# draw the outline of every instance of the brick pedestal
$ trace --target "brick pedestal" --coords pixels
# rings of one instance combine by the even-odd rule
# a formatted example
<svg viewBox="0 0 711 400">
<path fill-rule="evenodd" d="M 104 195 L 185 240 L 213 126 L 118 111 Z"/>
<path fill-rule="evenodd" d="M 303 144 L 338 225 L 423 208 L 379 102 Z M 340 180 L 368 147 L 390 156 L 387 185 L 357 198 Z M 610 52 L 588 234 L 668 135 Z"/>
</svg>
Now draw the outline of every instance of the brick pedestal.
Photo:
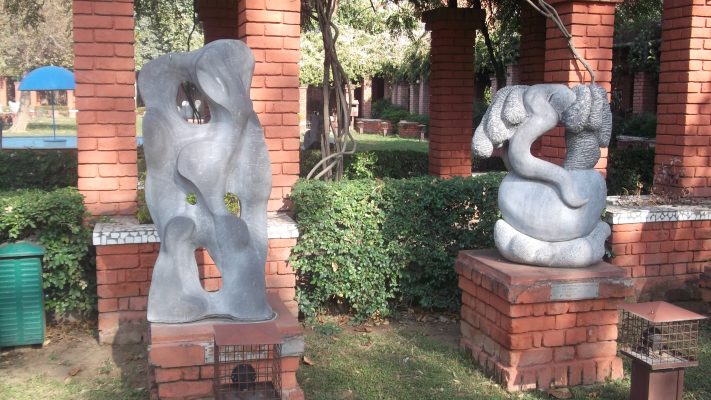
<svg viewBox="0 0 711 400">
<path fill-rule="evenodd" d="M 704 269 L 703 273 L 702 273 L 699 286 L 700 286 L 700 292 L 702 300 L 706 303 L 706 313 L 711 315 L 711 265 L 707 265 Z"/>
<path fill-rule="evenodd" d="M 149 365 L 151 384 L 151 397 L 163 399 L 197 399 L 213 396 L 213 348 L 214 344 L 213 329 L 214 324 L 233 324 L 234 329 L 239 329 L 240 324 L 223 320 L 217 321 L 208 320 L 200 322 L 185 324 L 150 324 L 151 344 L 149 348 Z M 270 295 L 269 300 L 274 310 L 278 315 L 276 323 L 283 340 L 282 347 L 281 374 L 282 400 L 299 400 L 305 397 L 296 380 L 296 374 L 304 347 L 303 332 L 297 320 L 276 295 Z"/>
<path fill-rule="evenodd" d="M 456 264 L 462 296 L 461 321 L 461 346 L 509 391 L 590 384 L 623 377 L 622 362 L 616 354 L 618 312 L 617 308 L 632 291 L 631 281 L 624 277 L 624 270 L 603 262 L 584 269 L 550 268 L 533 267 L 506 261 L 494 250 L 461 251 Z"/>
</svg>

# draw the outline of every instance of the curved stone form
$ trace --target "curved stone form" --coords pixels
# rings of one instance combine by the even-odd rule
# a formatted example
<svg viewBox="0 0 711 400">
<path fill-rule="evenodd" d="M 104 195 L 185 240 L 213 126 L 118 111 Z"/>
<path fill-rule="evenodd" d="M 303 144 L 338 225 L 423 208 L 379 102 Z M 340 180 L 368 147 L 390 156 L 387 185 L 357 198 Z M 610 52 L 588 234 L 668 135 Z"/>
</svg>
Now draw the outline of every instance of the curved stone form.
<svg viewBox="0 0 711 400">
<path fill-rule="evenodd" d="M 516 86 L 506 87 L 497 92 L 490 107 L 475 132 L 472 144 L 473 153 L 479 157 L 489 157 L 495 147 L 504 147 L 504 160 L 510 172 L 500 186 L 498 199 L 503 219 L 497 222 L 495 229 L 495 243 L 502 255 L 512 261 L 548 267 L 584 267 L 599 261 L 604 254 L 604 242 L 610 231 L 608 226 L 599 220 L 605 206 L 606 186 L 603 177 L 592 169 L 600 156 L 600 147 L 606 147 L 610 138 L 612 119 L 606 91 L 597 85 L 579 85 L 572 89 L 560 84 L 541 84 L 532 86 Z M 534 141 L 557 125 L 561 120 L 566 126 L 567 155 L 562 167 L 535 157 L 529 151 Z"/>
<path fill-rule="evenodd" d="M 247 321 L 269 320 L 275 316 L 267 301 L 264 275 L 267 247 L 267 204 L 271 188 L 271 169 L 263 133 L 249 96 L 255 57 L 246 45 L 236 40 L 218 40 L 194 52 L 168 54 L 146 64 L 139 75 L 138 86 L 146 106 L 143 128 L 147 175 L 145 187 L 146 200 L 161 241 L 161 249 L 154 268 L 148 303 L 148 320 L 152 322 L 181 323 L 212 317 L 221 317 Z M 183 119 L 176 105 L 176 96 L 181 82 L 192 82 L 206 97 L 211 117 L 209 123 L 200 125 L 190 124 Z M 207 292 L 201 287 L 194 250 L 200 247 L 206 248 L 221 272 L 222 288 L 216 292 Z M 227 193 L 238 195 L 241 215 L 235 217 L 226 207 L 224 198 Z M 188 201 L 188 196 L 194 196 L 196 202 Z"/>
</svg>

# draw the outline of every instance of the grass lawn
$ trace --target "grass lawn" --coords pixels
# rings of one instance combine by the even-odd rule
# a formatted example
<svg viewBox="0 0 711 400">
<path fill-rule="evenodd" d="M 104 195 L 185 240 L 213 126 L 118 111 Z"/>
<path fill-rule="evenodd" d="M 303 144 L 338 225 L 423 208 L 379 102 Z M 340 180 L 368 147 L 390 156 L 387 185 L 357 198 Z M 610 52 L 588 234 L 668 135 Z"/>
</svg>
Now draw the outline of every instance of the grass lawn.
<svg viewBox="0 0 711 400">
<path fill-rule="evenodd" d="M 52 136 L 53 132 L 52 125 L 52 117 L 34 117 L 28 124 L 26 131 L 22 132 L 8 132 L 6 127 L 3 133 L 4 136 Z M 76 136 L 76 119 L 73 117 L 58 116 L 56 119 L 56 136 Z"/>
<path fill-rule="evenodd" d="M 352 133 L 357 145 L 356 151 L 383 150 L 417 151 L 426 153 L 428 150 L 428 142 L 410 138 L 402 138 L 392 135 L 384 136 L 373 134 L 364 134 Z"/>
<path fill-rule="evenodd" d="M 414 323 L 407 326 L 398 326 L 385 330 L 377 330 L 367 333 L 320 327 L 306 338 L 306 355 L 313 365 L 302 365 L 298 374 L 299 381 L 308 399 L 393 399 L 473 399 L 549 399 L 549 394 L 542 392 L 508 393 L 490 380 L 482 370 L 457 349 L 456 343 L 444 341 L 430 329 L 423 328 L 421 323 Z M 707 325 L 702 335 L 701 358 L 699 367 L 687 369 L 685 394 L 684 399 L 689 400 L 711 399 L 711 330 Z M 629 395 L 629 363 L 625 362 L 627 378 L 621 381 L 571 389 L 573 399 L 627 400 Z"/>
</svg>

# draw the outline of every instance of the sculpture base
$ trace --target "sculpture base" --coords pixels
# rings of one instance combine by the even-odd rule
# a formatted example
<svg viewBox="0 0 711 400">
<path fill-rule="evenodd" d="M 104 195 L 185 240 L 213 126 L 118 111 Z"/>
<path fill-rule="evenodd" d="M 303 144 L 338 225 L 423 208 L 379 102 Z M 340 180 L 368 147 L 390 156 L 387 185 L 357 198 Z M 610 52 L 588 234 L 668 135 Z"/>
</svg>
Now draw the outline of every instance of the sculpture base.
<svg viewBox="0 0 711 400">
<path fill-rule="evenodd" d="M 632 359 L 631 377 L 630 400 L 682 400 L 683 396 L 684 378 L 684 368 L 653 371 L 649 366 L 635 359 Z"/>
<path fill-rule="evenodd" d="M 462 296 L 460 346 L 509 391 L 574 386 L 623 378 L 622 361 L 616 354 L 618 307 L 633 291 L 631 280 L 625 278 L 623 270 L 602 261 L 587 268 L 545 268 L 513 263 L 504 259 L 494 250 L 460 251 L 456 264 Z"/>
<path fill-rule="evenodd" d="M 150 324 L 151 344 L 148 351 L 149 369 L 151 385 L 151 398 L 166 399 L 199 399 L 213 396 L 213 370 L 214 324 L 230 325 L 235 331 L 250 324 L 242 324 L 227 320 L 206 320 L 198 322 L 185 324 L 168 324 L 154 323 Z M 296 375 L 304 347 L 303 331 L 297 320 L 288 310 L 278 296 L 271 294 L 268 299 L 277 316 L 275 323 L 282 338 L 281 365 L 282 400 L 303 400 L 304 395 L 296 379 Z"/>
</svg>

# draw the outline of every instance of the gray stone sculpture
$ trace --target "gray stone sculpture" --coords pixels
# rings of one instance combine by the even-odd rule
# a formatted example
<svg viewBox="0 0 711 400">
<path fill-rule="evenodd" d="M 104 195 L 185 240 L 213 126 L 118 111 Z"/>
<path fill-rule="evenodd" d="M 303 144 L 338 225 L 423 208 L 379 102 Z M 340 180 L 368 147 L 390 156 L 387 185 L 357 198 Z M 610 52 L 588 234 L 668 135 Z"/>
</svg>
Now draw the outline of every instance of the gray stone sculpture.
<svg viewBox="0 0 711 400">
<path fill-rule="evenodd" d="M 606 91 L 597 85 L 580 85 L 571 89 L 561 84 L 542 84 L 531 86 L 516 86 L 504 87 L 496 93 L 481 123 L 476 129 L 471 148 L 477 157 L 489 157 L 495 147 L 504 147 L 504 161 L 509 172 L 500 186 L 498 201 L 502 216 L 495 226 L 494 238 L 497 248 L 504 257 L 515 262 L 548 267 L 585 267 L 598 261 L 604 256 L 604 241 L 610 233 L 610 227 L 599 218 L 605 206 L 606 186 L 602 175 L 593 169 L 600 156 L 600 147 L 607 147 L 611 132 L 611 114 Z M 562 167 L 535 157 L 529 151 L 535 140 L 556 126 L 559 122 L 563 122 L 566 129 L 567 154 Z"/>
<path fill-rule="evenodd" d="M 264 270 L 267 248 L 267 204 L 271 188 L 271 169 L 262 129 L 253 108 L 249 93 L 255 60 L 248 47 L 241 42 L 232 40 L 219 40 L 193 52 L 168 54 L 146 64 L 139 75 L 138 85 L 146 106 L 143 128 L 147 175 L 145 187 L 146 200 L 161 240 L 161 249 L 154 268 L 148 303 L 148 320 L 152 322 L 181 323 L 212 317 L 222 317 L 247 321 L 267 320 L 275 316 L 266 299 Z M 211 120 L 208 124 L 196 125 L 185 122 L 176 107 L 176 95 L 181 82 L 192 82 L 204 95 L 211 113 Z M 201 286 L 194 251 L 201 246 L 207 249 L 221 273 L 222 287 L 218 292 L 206 292 Z M 224 201 L 226 193 L 234 193 L 240 201 L 240 216 L 231 215 Z M 192 196 L 197 202 L 187 201 Z"/>
</svg>

